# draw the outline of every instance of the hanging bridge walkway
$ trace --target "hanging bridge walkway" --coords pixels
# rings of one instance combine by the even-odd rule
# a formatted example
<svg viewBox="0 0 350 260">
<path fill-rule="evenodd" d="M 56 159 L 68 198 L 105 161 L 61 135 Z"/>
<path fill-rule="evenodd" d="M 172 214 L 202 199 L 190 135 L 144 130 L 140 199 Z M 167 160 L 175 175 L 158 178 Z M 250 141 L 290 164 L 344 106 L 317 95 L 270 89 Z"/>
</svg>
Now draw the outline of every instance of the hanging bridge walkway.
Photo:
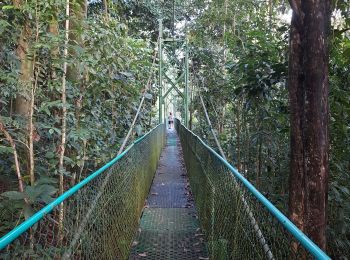
<svg viewBox="0 0 350 260">
<path fill-rule="evenodd" d="M 0 259 L 313 259 L 331 259 L 294 225 L 270 202 L 231 165 L 198 137 L 176 120 L 176 130 L 166 131 L 165 125 L 161 124 L 137 140 L 122 153 L 111 161 L 44 207 L 0 239 Z"/>
<path fill-rule="evenodd" d="M 207 259 L 208 257 L 204 237 L 200 229 L 198 217 L 189 185 L 182 154 L 180 142 L 174 130 L 169 130 L 167 136 L 166 145 L 162 152 L 156 173 L 147 199 L 145 208 L 142 215 L 136 238 L 133 243 L 132 253 L 129 259 L 142 259 L 146 257 L 150 259 Z"/>
</svg>

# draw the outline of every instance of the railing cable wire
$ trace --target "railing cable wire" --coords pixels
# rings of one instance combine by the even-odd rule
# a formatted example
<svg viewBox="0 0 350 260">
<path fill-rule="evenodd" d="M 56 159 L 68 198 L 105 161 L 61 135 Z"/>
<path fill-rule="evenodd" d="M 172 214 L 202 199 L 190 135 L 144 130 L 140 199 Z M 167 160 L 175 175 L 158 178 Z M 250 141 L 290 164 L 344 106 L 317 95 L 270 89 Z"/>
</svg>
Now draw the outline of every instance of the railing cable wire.
<svg viewBox="0 0 350 260">
<path fill-rule="evenodd" d="M 123 151 L 131 135 L 136 122 L 141 110 L 143 104 L 146 97 L 147 91 L 150 88 L 152 76 L 153 76 L 154 72 L 153 68 L 155 65 L 157 54 L 157 50 L 155 50 L 153 58 L 152 66 L 151 67 L 152 69 L 149 75 L 141 100 L 136 113 L 134 117 L 133 121 L 127 134 L 118 152 L 118 155 Z M 158 46 L 158 41 L 157 44 Z"/>
</svg>

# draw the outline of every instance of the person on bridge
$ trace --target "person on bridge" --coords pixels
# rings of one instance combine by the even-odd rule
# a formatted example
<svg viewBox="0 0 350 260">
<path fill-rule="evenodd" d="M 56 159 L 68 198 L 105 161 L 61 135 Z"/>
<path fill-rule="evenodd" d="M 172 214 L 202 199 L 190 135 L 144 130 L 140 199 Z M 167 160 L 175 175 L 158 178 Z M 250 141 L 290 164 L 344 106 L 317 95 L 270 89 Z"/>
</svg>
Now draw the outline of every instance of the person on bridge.
<svg viewBox="0 0 350 260">
<path fill-rule="evenodd" d="M 171 112 L 170 113 L 168 117 L 168 123 L 169 129 L 171 129 L 173 125 L 174 121 L 174 118 Z"/>
</svg>

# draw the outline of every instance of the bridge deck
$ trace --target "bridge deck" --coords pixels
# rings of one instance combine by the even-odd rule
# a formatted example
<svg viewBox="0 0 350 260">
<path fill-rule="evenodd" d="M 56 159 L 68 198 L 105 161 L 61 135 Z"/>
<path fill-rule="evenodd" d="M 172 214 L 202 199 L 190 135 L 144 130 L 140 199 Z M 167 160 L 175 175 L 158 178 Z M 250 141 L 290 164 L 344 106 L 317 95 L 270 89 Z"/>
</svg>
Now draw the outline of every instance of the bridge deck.
<svg viewBox="0 0 350 260">
<path fill-rule="evenodd" d="M 197 214 L 187 178 L 180 142 L 175 130 L 168 130 L 166 146 L 162 152 L 157 171 L 149 194 L 147 199 L 145 208 L 140 222 L 140 226 L 135 238 L 129 259 L 208 259 L 208 255 L 203 235 L 200 229 Z"/>
</svg>

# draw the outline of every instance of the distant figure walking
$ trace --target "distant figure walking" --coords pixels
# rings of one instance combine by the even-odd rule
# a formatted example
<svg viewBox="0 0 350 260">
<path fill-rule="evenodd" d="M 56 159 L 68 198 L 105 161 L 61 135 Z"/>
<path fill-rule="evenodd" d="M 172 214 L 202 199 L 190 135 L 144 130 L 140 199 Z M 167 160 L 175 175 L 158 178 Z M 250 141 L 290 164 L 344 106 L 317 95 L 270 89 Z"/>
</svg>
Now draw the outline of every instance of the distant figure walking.
<svg viewBox="0 0 350 260">
<path fill-rule="evenodd" d="M 171 112 L 170 113 L 168 117 L 168 123 L 169 129 L 171 129 L 173 125 L 174 121 L 174 118 Z"/>
</svg>

